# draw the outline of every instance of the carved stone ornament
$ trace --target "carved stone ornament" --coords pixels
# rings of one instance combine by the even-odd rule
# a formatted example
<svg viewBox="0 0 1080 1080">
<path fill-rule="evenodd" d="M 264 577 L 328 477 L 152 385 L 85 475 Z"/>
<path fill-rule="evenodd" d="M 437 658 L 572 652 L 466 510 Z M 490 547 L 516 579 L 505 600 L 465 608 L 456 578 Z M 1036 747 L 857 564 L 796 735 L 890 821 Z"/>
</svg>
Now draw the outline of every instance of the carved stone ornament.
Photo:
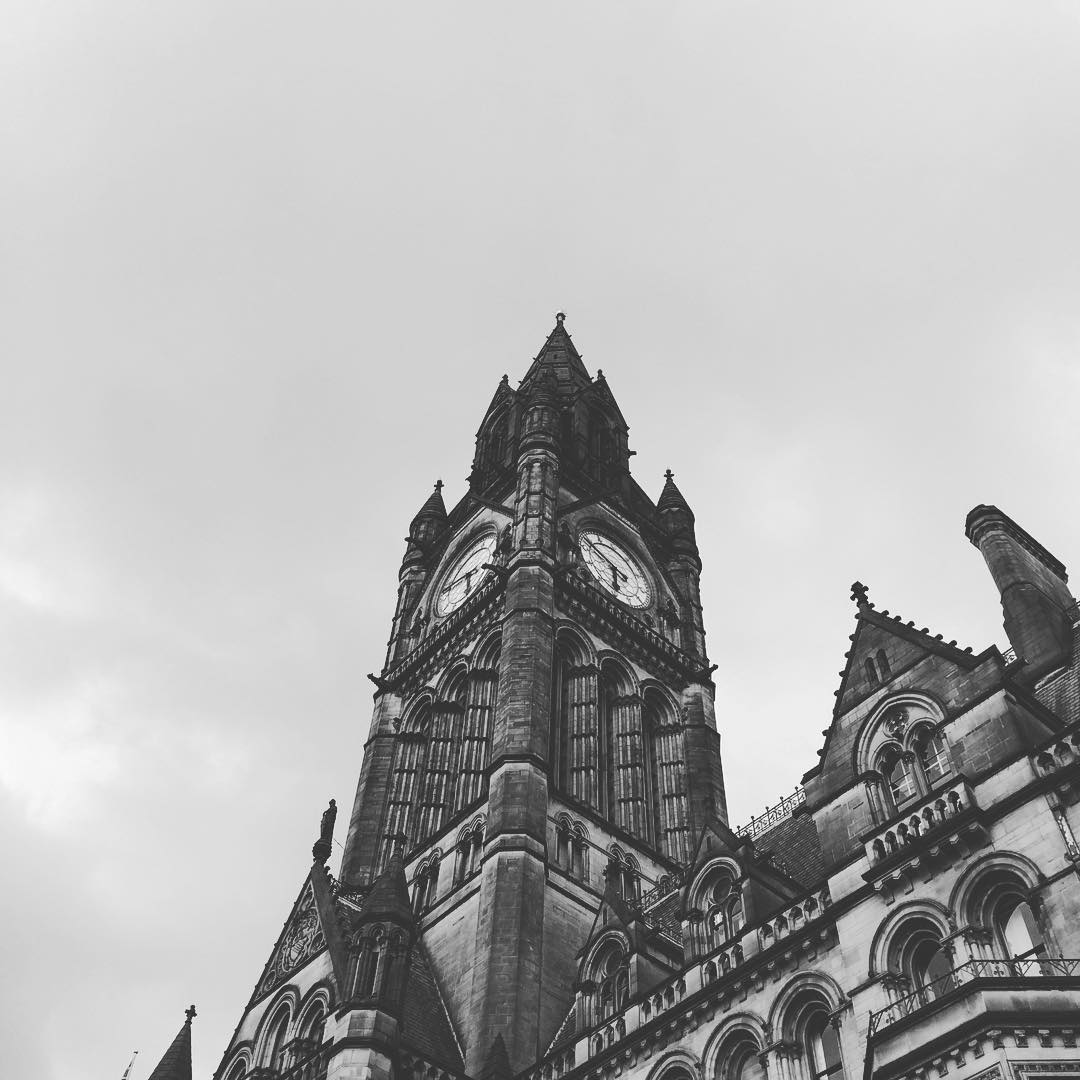
<svg viewBox="0 0 1080 1080">
<path fill-rule="evenodd" d="M 884 727 L 889 736 L 895 739 L 900 739 L 904 732 L 907 718 L 905 710 L 898 706 L 888 711 L 884 719 Z"/>
<path fill-rule="evenodd" d="M 261 994 L 265 994 L 287 980 L 290 975 L 327 947 L 315 902 L 314 891 L 309 883 L 288 927 L 268 966 L 259 988 Z"/>
</svg>

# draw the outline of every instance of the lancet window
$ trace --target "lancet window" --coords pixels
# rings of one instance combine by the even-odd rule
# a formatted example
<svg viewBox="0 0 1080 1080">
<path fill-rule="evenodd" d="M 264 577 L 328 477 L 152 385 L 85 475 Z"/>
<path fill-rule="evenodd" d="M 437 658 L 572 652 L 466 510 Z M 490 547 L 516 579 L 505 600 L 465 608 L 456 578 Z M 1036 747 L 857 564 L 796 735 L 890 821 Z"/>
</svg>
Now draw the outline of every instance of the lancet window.
<svg viewBox="0 0 1080 1080">
<path fill-rule="evenodd" d="M 573 798 L 601 810 L 601 796 L 599 778 L 600 750 L 598 736 L 598 670 L 586 651 L 572 635 L 564 634 L 558 638 L 556 699 L 559 710 L 559 722 L 555 727 L 555 744 L 553 751 L 558 786 Z"/>
<path fill-rule="evenodd" d="M 916 993 L 921 1003 L 926 1004 L 955 987 L 952 958 L 944 943 L 942 930 L 932 919 L 922 916 L 913 916 L 898 927 L 889 950 L 889 969 L 902 977 L 901 989 Z"/>
<path fill-rule="evenodd" d="M 684 730 L 677 713 L 665 696 L 654 690 L 647 690 L 644 696 L 644 725 L 650 761 L 654 837 L 661 850 L 676 862 L 684 863 L 690 860 L 691 830 L 688 803 L 685 787 L 685 753 Z"/>
<path fill-rule="evenodd" d="M 588 881 L 588 834 L 583 824 L 572 819 L 566 814 L 561 814 L 556 822 L 556 864 L 576 879 L 582 881 Z"/>
<path fill-rule="evenodd" d="M 454 875 L 455 886 L 462 883 L 479 871 L 483 847 L 485 823 L 481 816 L 475 819 L 462 829 L 457 839 Z"/>
<path fill-rule="evenodd" d="M 419 801 L 430 735 L 432 710 L 430 700 L 425 698 L 406 718 L 398 735 L 391 781 L 382 857 L 382 865 L 386 863 L 395 850 L 407 850 L 416 838 L 417 822 L 414 818 L 414 809 Z"/>
<path fill-rule="evenodd" d="M 432 707 L 427 765 L 421 790 L 417 840 L 423 840 L 439 831 L 449 818 L 453 804 L 453 792 L 457 779 L 467 696 L 467 678 L 463 668 L 449 681 L 442 694 Z"/>
<path fill-rule="evenodd" d="M 636 691 L 627 673 L 617 664 L 609 662 L 602 667 L 600 683 L 604 738 L 608 767 L 605 771 L 606 788 L 605 809 L 608 817 L 618 826 L 635 836 L 647 837 L 651 834 L 648 827 L 646 778 L 648 771 L 642 729 L 642 698 Z"/>
<path fill-rule="evenodd" d="M 734 865 L 725 862 L 706 869 L 692 889 L 689 915 L 692 936 L 698 956 L 706 954 L 738 936 L 744 925 L 744 915 L 741 886 L 737 878 Z"/>
<path fill-rule="evenodd" d="M 418 916 L 435 905 L 438 893 L 438 882 L 440 867 L 440 857 L 437 851 L 417 869 L 413 882 L 412 901 L 414 914 Z"/>
<path fill-rule="evenodd" d="M 498 683 L 499 650 L 497 637 L 491 646 L 480 651 L 469 674 L 468 693 L 462 733 L 459 776 L 455 780 L 454 813 L 460 812 L 470 806 L 486 793 L 486 779 Z"/>
<path fill-rule="evenodd" d="M 636 858 L 631 854 L 624 852 L 616 843 L 609 846 L 609 858 L 606 874 L 613 883 L 618 894 L 627 903 L 637 903 L 640 899 L 640 868 Z"/>
<path fill-rule="evenodd" d="M 629 993 L 629 976 L 628 955 L 625 943 L 621 938 L 609 938 L 602 942 L 586 967 L 585 986 L 590 988 L 588 1025 L 602 1022 L 612 1017 L 626 1005 Z"/>
</svg>

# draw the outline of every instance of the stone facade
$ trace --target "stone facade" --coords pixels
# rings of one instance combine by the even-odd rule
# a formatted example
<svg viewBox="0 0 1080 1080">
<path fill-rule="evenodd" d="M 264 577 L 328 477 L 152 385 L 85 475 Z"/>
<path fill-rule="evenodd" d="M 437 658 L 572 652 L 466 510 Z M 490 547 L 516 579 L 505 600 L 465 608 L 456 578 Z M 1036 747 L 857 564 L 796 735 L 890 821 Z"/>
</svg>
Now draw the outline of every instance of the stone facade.
<svg viewBox="0 0 1080 1080">
<path fill-rule="evenodd" d="M 864 585 L 853 585 L 854 629 L 824 746 L 797 793 L 743 829 L 730 828 L 698 583 L 701 567 L 692 512 L 670 475 L 655 504 L 630 476 L 626 424 L 602 372 L 588 375 L 561 318 L 516 391 L 504 376 L 480 425 L 468 494 L 448 513 L 438 485 L 411 522 L 396 607 L 339 879 L 325 871 L 334 812 L 328 810 L 310 871 L 215 1076 L 219 1078 L 519 1080 L 871 1080 L 1020 1080 L 1046 1073 L 1080 1075 L 1080 890 L 1077 879 L 1080 785 L 1080 623 L 1063 564 L 996 507 L 980 506 L 968 515 L 967 536 L 983 555 L 1000 595 L 1011 649 L 973 652 L 874 606 Z"/>
</svg>

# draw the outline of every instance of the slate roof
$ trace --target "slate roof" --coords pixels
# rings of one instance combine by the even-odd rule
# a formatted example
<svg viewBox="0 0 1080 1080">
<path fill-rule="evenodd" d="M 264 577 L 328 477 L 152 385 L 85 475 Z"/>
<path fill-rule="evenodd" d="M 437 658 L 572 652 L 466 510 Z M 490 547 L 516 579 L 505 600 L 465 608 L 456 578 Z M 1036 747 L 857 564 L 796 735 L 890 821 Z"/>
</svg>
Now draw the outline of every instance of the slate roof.
<svg viewBox="0 0 1080 1080">
<path fill-rule="evenodd" d="M 809 888 L 824 880 L 825 872 L 822 850 L 813 817 L 807 813 L 796 812 L 793 816 L 781 821 L 754 839 L 754 847 L 760 853 L 769 855 L 776 865 L 802 886 Z"/>
<path fill-rule="evenodd" d="M 412 953 L 402 1019 L 402 1039 L 409 1047 L 427 1059 L 454 1069 L 463 1070 L 464 1064 L 445 1005 L 434 977 L 422 942 L 418 941 Z"/>
<path fill-rule="evenodd" d="M 194 1012 L 192 1011 L 150 1076 L 148 1080 L 192 1080 L 191 1050 L 191 1023 Z"/>
</svg>

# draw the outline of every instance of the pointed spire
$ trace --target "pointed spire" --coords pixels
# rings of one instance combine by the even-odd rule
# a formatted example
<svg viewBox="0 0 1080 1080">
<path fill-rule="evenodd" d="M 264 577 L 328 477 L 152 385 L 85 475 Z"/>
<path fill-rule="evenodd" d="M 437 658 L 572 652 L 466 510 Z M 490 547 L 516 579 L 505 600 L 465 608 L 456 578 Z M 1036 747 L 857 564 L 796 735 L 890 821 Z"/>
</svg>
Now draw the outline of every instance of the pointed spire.
<svg viewBox="0 0 1080 1080">
<path fill-rule="evenodd" d="M 440 478 L 435 484 L 433 492 L 427 499 L 413 519 L 424 517 L 436 517 L 442 519 L 446 519 L 447 513 L 441 492 L 444 485 Z"/>
<path fill-rule="evenodd" d="M 191 1023 L 196 1014 L 194 1004 L 185 1011 L 186 1019 L 173 1041 L 147 1080 L 192 1080 L 191 1050 Z"/>
<path fill-rule="evenodd" d="M 580 355 L 565 327 L 565 313 L 557 312 L 556 323 L 522 381 L 521 388 L 531 388 L 536 381 L 543 376 L 552 379 L 552 387 L 560 393 L 569 394 L 589 385 L 591 381 Z"/>
<path fill-rule="evenodd" d="M 665 485 L 656 505 L 661 512 L 669 510 L 681 510 L 693 516 L 690 508 L 684 497 L 674 481 L 674 473 L 668 468 L 665 473 Z"/>
<path fill-rule="evenodd" d="M 501 1033 L 497 1033 L 492 1043 L 479 1075 L 479 1080 L 511 1080 L 513 1073 L 510 1063 L 508 1053 Z"/>
<path fill-rule="evenodd" d="M 361 922 L 371 922 L 389 919 L 409 927 L 413 926 L 414 922 L 402 857 L 400 853 L 395 852 L 380 875 L 376 879 L 361 908 Z"/>
</svg>

